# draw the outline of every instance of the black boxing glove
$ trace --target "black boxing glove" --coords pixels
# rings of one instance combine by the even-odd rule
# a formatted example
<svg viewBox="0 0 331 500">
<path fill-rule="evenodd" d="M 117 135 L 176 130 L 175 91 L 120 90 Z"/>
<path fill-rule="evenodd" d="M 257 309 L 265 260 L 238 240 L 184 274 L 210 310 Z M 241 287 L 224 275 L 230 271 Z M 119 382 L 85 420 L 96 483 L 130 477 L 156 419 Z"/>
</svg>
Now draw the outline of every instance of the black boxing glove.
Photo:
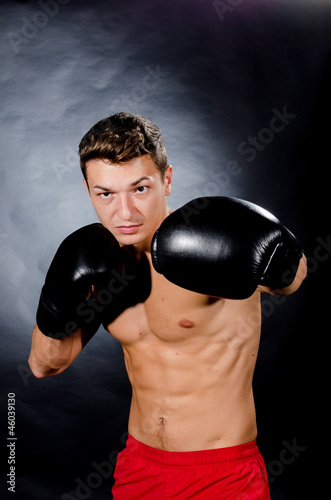
<svg viewBox="0 0 331 500">
<path fill-rule="evenodd" d="M 149 266 L 147 260 L 142 259 L 138 261 L 133 247 L 120 247 L 114 236 L 100 224 L 96 223 L 81 228 L 70 235 L 63 241 L 56 253 L 49 268 L 41 294 L 37 312 L 37 324 L 42 333 L 49 337 L 57 339 L 71 335 L 79 327 L 87 327 L 96 331 L 102 322 L 106 323 L 116 318 L 123 310 L 132 305 L 147 298 L 150 289 Z"/>
<path fill-rule="evenodd" d="M 259 284 L 275 289 L 280 289 L 290 285 L 294 280 L 302 253 L 300 246 L 293 234 L 270 213 L 255 204 L 234 198 L 224 197 L 206 197 L 193 200 L 168 216 L 154 235 L 152 242 L 152 261 L 155 269 L 173 283 L 186 289 L 212 296 L 234 299 L 245 299 L 252 295 Z"/>
</svg>

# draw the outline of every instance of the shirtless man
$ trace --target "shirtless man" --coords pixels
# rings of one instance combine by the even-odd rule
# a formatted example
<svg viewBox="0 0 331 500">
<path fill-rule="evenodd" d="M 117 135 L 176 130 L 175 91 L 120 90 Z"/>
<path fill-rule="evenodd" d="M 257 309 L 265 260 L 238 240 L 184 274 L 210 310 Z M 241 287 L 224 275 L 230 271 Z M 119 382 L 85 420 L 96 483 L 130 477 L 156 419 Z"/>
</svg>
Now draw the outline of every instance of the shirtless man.
<svg viewBox="0 0 331 500">
<path fill-rule="evenodd" d="M 122 343 L 127 371 L 132 387 L 132 395 L 127 446 L 119 455 L 115 472 L 114 500 L 142 499 L 248 499 L 265 500 L 270 498 L 265 467 L 256 445 L 257 432 L 252 381 L 260 340 L 261 292 L 289 295 L 298 289 L 306 275 L 306 260 L 294 236 L 269 213 L 251 204 L 230 198 L 201 198 L 172 213 L 166 205 L 172 184 L 172 167 L 168 165 L 160 130 L 141 116 L 119 113 L 96 124 L 83 138 L 80 145 L 80 156 L 85 186 L 101 224 L 87 225 L 64 240 L 52 262 L 42 291 L 29 361 L 33 373 L 40 378 L 59 374 L 71 364 L 102 322 L 107 330 Z"/>
</svg>

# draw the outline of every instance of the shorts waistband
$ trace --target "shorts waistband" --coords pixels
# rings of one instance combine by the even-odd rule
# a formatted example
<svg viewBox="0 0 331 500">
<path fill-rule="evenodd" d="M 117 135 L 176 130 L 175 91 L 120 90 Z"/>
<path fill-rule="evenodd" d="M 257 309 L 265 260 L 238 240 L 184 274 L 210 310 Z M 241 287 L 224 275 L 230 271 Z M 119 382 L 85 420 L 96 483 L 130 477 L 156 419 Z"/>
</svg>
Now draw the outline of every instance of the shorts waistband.
<svg viewBox="0 0 331 500">
<path fill-rule="evenodd" d="M 194 466 L 222 463 L 245 461 L 259 456 L 259 450 L 256 444 L 256 440 L 243 444 L 235 446 L 215 449 L 200 450 L 196 451 L 179 452 L 165 451 L 151 447 L 133 438 L 129 433 L 126 445 L 126 450 L 134 455 L 151 462 L 171 466 L 185 466 L 196 465 Z"/>
</svg>

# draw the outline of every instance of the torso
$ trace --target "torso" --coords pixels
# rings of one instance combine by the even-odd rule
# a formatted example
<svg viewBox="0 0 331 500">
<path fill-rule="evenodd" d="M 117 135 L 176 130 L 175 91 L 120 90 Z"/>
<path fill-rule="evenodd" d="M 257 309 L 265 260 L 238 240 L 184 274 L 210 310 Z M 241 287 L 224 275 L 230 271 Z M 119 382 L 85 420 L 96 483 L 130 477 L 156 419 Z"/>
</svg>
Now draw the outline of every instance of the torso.
<svg viewBox="0 0 331 500">
<path fill-rule="evenodd" d="M 189 451 L 233 446 L 254 440 L 256 436 L 256 423 L 252 387 L 252 381 L 260 339 L 260 296 L 258 292 L 246 300 L 217 299 L 185 290 L 171 283 L 153 270 L 152 265 L 152 292 L 146 301 L 124 311 L 115 321 L 108 325 L 108 331 L 122 343 L 127 371 L 132 387 L 132 399 L 129 422 L 129 433 L 138 440 L 152 447 L 172 451 Z"/>
</svg>

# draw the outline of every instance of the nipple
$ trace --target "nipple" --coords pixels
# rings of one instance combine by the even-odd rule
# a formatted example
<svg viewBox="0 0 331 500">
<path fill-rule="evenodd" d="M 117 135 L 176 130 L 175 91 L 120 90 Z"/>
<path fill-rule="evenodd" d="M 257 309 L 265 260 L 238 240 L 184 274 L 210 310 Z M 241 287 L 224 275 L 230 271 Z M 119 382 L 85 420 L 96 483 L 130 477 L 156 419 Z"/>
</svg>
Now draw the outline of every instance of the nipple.
<svg viewBox="0 0 331 500">
<path fill-rule="evenodd" d="M 185 328 L 191 328 L 195 326 L 194 324 L 195 323 L 190 320 L 184 318 L 179 321 L 179 326 Z"/>
</svg>

